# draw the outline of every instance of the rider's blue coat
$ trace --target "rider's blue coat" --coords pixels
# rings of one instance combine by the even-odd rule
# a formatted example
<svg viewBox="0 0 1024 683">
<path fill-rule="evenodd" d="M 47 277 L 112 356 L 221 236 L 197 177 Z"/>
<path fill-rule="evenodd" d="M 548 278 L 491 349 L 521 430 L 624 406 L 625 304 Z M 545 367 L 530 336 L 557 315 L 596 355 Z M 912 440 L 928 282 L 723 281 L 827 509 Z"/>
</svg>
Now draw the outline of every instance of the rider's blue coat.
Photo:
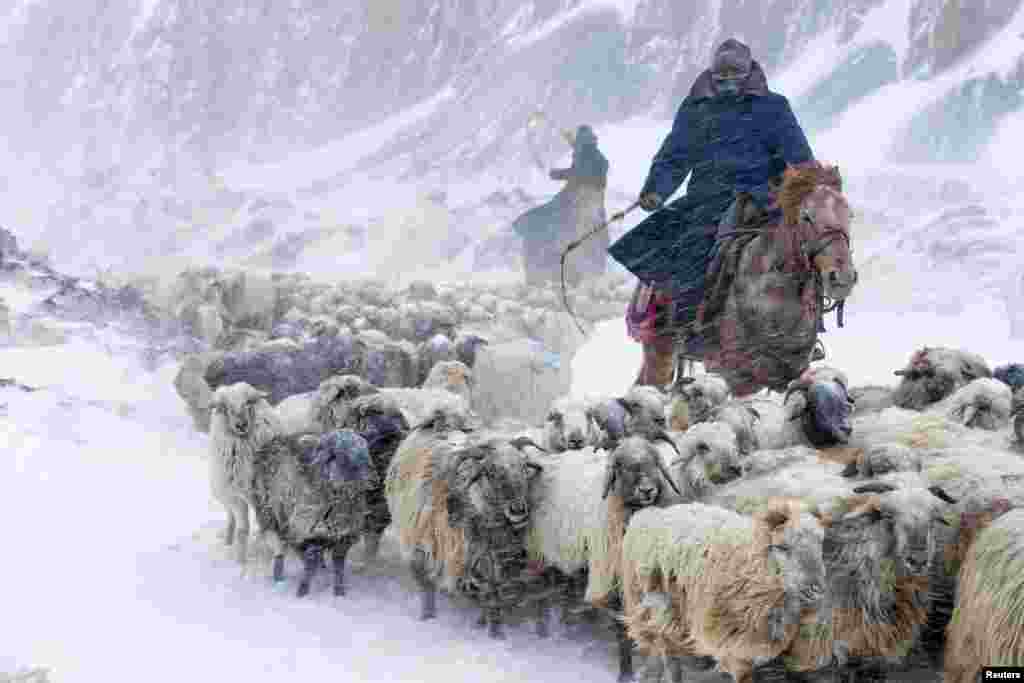
<svg viewBox="0 0 1024 683">
<path fill-rule="evenodd" d="M 740 96 L 715 96 L 709 70 L 698 78 L 677 112 L 672 129 L 656 155 L 641 193 L 655 192 L 667 200 L 692 171 L 686 194 L 644 220 L 609 247 L 609 254 L 642 281 L 670 286 L 680 298 L 699 300 L 718 222 L 738 191 L 748 192 L 762 208 L 768 208 L 771 201 L 769 181 L 782 175 L 786 165 L 813 160 L 812 151 L 786 97 L 769 91 L 763 71 L 756 61 Z"/>
</svg>

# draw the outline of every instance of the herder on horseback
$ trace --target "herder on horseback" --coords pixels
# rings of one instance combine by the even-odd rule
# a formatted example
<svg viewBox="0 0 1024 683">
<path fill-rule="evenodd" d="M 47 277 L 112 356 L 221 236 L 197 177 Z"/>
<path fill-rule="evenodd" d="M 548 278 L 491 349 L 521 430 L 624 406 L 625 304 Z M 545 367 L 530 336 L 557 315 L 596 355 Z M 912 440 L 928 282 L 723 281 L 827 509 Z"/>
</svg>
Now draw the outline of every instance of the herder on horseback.
<svg viewBox="0 0 1024 683">
<path fill-rule="evenodd" d="M 701 73 L 679 108 L 671 130 L 652 161 L 650 171 L 640 193 L 639 205 L 652 214 L 609 248 L 609 254 L 651 288 L 638 287 L 630 313 L 640 313 L 630 324 L 630 335 L 644 346 L 644 361 L 636 384 L 664 386 L 672 381 L 675 363 L 674 343 L 685 343 L 688 355 L 701 353 L 702 337 L 694 324 L 705 293 L 705 274 L 712 259 L 717 233 L 742 225 L 759 224 L 782 217 L 781 209 L 773 203 L 777 182 L 788 167 L 817 166 L 806 137 L 785 97 L 769 91 L 763 70 L 746 45 L 729 38 L 715 52 L 711 68 Z M 664 202 L 677 190 L 692 170 L 686 194 L 665 207 Z"/>
</svg>

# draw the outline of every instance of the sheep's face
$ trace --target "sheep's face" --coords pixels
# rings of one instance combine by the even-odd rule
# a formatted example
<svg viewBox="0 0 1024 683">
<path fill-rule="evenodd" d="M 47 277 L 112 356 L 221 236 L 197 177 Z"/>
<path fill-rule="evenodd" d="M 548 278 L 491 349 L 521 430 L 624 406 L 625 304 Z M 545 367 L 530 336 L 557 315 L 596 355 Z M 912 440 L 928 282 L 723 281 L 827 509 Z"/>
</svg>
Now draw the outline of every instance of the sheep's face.
<svg viewBox="0 0 1024 683">
<path fill-rule="evenodd" d="M 1008 424 L 1010 419 L 1012 395 L 1005 384 L 997 380 L 983 378 L 974 381 L 956 391 L 950 400 L 954 403 L 949 417 L 957 421 L 967 427 L 994 431 Z"/>
<path fill-rule="evenodd" d="M 529 519 L 528 493 L 530 484 L 543 468 L 527 458 L 524 449 L 528 446 L 538 447 L 527 439 L 506 440 L 495 439 L 469 445 L 456 455 L 454 469 L 449 485 L 449 520 L 459 524 L 472 517 L 481 521 L 483 527 L 506 523 L 516 530 L 525 529 Z"/>
<path fill-rule="evenodd" d="M 428 429 L 441 434 L 451 431 L 471 432 L 474 428 L 473 419 L 463 404 L 444 404 L 434 408 L 429 415 L 422 423 L 415 425 L 412 429 Z"/>
<path fill-rule="evenodd" d="M 945 349 L 934 349 L 924 348 L 913 355 L 907 367 L 894 373 L 902 379 L 893 396 L 894 404 L 899 407 L 912 410 L 921 410 L 949 396 L 958 388 L 979 377 L 987 376 L 987 369 L 966 355 Z"/>
<path fill-rule="evenodd" d="M 618 401 L 625 411 L 625 430 L 627 434 L 648 435 L 663 431 L 667 428 L 667 422 L 664 399 L 655 389 L 645 393 L 639 389 L 650 389 L 647 387 L 636 387 Z"/>
<path fill-rule="evenodd" d="M 819 519 L 811 514 L 803 513 L 785 521 L 769 531 L 769 541 L 767 547 L 768 566 L 781 575 L 785 593 L 797 596 L 803 607 L 810 607 L 820 603 L 824 596 L 827 583 L 823 548 L 825 533 Z"/>
<path fill-rule="evenodd" d="M 240 439 L 247 439 L 252 433 L 256 424 L 257 414 L 261 403 L 265 403 L 268 394 L 257 390 L 247 383 L 242 382 L 218 388 L 211 399 L 212 421 L 211 429 L 219 428 Z"/>
<path fill-rule="evenodd" d="M 461 362 L 455 361 L 442 361 L 435 365 L 431 373 L 433 377 L 429 378 L 425 384 L 432 386 L 438 384 L 445 389 L 457 395 L 468 396 L 473 388 L 474 382 L 471 370 Z"/>
<path fill-rule="evenodd" d="M 730 426 L 735 436 L 740 455 L 748 455 L 759 449 L 759 441 L 755 429 L 755 425 L 760 419 L 760 415 L 755 408 L 745 402 L 737 401 L 727 401 L 712 412 L 712 419 L 717 422 L 723 422 Z"/>
<path fill-rule="evenodd" d="M 378 389 L 356 375 L 342 375 L 329 378 L 321 383 L 318 389 L 318 405 L 319 418 L 325 427 L 339 427 L 347 422 L 349 410 L 351 403 L 361 396 L 378 394 Z"/>
<path fill-rule="evenodd" d="M 412 374 L 409 367 L 412 363 L 411 358 L 407 357 L 403 349 L 394 344 L 388 344 L 382 347 L 376 346 L 367 349 L 366 360 L 366 376 L 369 382 L 377 386 L 402 386 L 405 378 Z"/>
<path fill-rule="evenodd" d="M 570 449 L 575 450 L 584 448 L 591 441 L 592 428 L 589 416 L 582 407 L 570 406 L 556 406 L 547 415 L 545 426 L 547 445 L 552 452 L 560 453 Z"/>
<path fill-rule="evenodd" d="M 717 377 L 705 375 L 690 383 L 682 386 L 678 389 L 678 393 L 687 403 L 689 424 L 696 424 L 710 420 L 714 410 L 726 400 L 728 393 L 728 389 L 724 382 Z"/>
<path fill-rule="evenodd" d="M 791 387 L 791 392 L 787 398 L 787 412 L 790 419 L 801 419 L 805 436 L 812 445 L 819 448 L 848 443 L 852 432 L 851 416 L 853 403 L 849 396 L 845 385 L 837 381 L 816 381 L 808 385 Z"/>
<path fill-rule="evenodd" d="M 394 450 L 400 441 L 408 434 L 410 427 L 398 404 L 391 398 L 379 394 L 363 397 L 354 401 L 351 407 L 349 421 L 357 432 L 366 440 L 371 451 L 386 450 Z"/>
<path fill-rule="evenodd" d="M 614 490 L 628 508 L 637 509 L 658 504 L 665 493 L 665 486 L 669 487 L 679 495 L 679 491 L 666 468 L 653 441 L 639 437 L 628 437 L 610 454 L 606 472 L 603 496 L 605 498 Z M 667 435 L 661 438 L 672 442 Z"/>
<path fill-rule="evenodd" d="M 309 465 L 317 468 L 325 480 L 338 484 L 353 482 L 367 482 L 370 477 L 370 468 L 369 445 L 363 437 L 351 430 L 344 429 L 328 432 L 318 437 L 308 435 L 301 437 L 300 444 L 313 446 L 308 450 L 300 450 L 300 458 Z"/>
<path fill-rule="evenodd" d="M 456 349 L 456 353 L 459 360 L 471 368 L 475 365 L 476 357 L 479 348 L 489 344 L 487 340 L 474 334 L 470 334 L 459 340 Z"/>
<path fill-rule="evenodd" d="M 671 463 L 671 469 L 681 489 L 691 489 L 695 495 L 699 495 L 707 491 L 711 485 L 720 485 L 738 478 L 743 474 L 740 462 L 740 452 L 736 435 L 731 426 L 721 422 L 709 422 L 693 425 L 679 440 L 680 455 L 676 456 Z"/>
<path fill-rule="evenodd" d="M 900 576 L 928 576 L 934 554 L 938 525 L 950 525 L 939 513 L 939 503 L 956 502 L 936 486 L 926 490 L 899 489 L 888 483 L 876 482 L 853 489 L 856 493 L 879 492 L 883 494 L 868 496 L 842 518 L 842 522 L 851 522 L 864 525 L 871 556 L 880 562 L 888 558 L 894 558 L 896 562 L 895 573 Z"/>
</svg>

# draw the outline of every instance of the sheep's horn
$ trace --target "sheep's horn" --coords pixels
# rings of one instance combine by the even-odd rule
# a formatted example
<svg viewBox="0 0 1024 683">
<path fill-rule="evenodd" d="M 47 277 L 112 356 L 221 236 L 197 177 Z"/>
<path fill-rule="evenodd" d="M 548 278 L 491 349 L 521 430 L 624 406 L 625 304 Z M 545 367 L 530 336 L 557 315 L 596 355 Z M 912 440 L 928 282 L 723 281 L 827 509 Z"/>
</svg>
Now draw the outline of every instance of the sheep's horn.
<svg viewBox="0 0 1024 683">
<path fill-rule="evenodd" d="M 965 426 L 969 426 L 971 422 L 975 417 L 978 411 L 978 407 L 974 405 L 967 405 L 964 409 L 962 419 L 962 424 Z"/>
<path fill-rule="evenodd" d="M 806 391 L 808 385 L 804 383 L 797 381 L 788 388 L 785 393 L 783 399 L 783 403 L 786 403 L 792 394 L 798 391 Z"/>
<path fill-rule="evenodd" d="M 935 486 L 928 487 L 928 491 L 945 502 L 954 505 L 958 503 L 958 499 L 954 498 L 947 493 L 938 485 L 933 485 Z"/>
<path fill-rule="evenodd" d="M 660 457 L 656 459 L 658 468 L 662 476 L 677 495 L 681 497 L 683 495 L 674 481 L 670 473 L 667 469 L 662 459 Z"/>
<path fill-rule="evenodd" d="M 521 451 L 526 446 L 530 446 L 544 453 L 550 452 L 537 444 L 530 438 L 525 436 L 521 436 L 513 439 L 508 443 Z"/>
<path fill-rule="evenodd" d="M 658 430 L 651 439 L 652 442 L 657 441 L 664 441 L 670 444 L 679 456 L 681 454 L 676 444 L 668 434 L 662 430 Z"/>
<path fill-rule="evenodd" d="M 899 489 L 895 485 L 883 482 L 873 482 L 856 487 L 853 489 L 854 493 L 885 493 Z"/>
</svg>

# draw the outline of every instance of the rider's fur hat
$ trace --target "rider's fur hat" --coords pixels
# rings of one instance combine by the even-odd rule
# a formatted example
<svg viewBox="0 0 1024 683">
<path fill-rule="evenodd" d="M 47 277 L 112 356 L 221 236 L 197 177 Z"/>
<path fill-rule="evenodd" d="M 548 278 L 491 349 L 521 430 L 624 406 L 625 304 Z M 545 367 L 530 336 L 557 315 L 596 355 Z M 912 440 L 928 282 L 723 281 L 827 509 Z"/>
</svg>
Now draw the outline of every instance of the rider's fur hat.
<svg viewBox="0 0 1024 683">
<path fill-rule="evenodd" d="M 749 47 L 731 38 L 721 44 L 715 52 L 711 68 L 712 78 L 717 81 L 725 80 L 744 79 L 750 75 L 753 65 L 752 55 Z"/>
</svg>

